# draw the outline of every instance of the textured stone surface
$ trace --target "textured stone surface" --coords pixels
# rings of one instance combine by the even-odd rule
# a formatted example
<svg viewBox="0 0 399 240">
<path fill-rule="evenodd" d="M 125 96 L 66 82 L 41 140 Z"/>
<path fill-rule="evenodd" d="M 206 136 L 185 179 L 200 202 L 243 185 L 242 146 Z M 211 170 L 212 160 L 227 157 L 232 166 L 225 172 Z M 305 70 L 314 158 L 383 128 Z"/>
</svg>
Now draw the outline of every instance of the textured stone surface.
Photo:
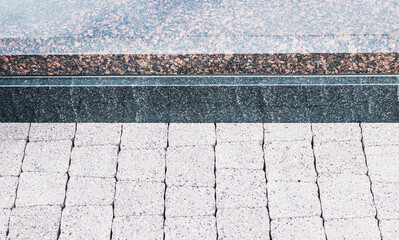
<svg viewBox="0 0 399 240">
<path fill-rule="evenodd" d="M 399 219 L 399 183 L 387 183 L 373 182 L 372 187 L 375 202 L 377 209 L 377 215 L 379 220 L 386 219 Z"/>
<path fill-rule="evenodd" d="M 197 216 L 214 215 L 215 211 L 215 188 L 195 187 L 177 187 L 173 186 L 167 188 L 166 191 L 165 206 L 166 210 L 165 212 L 166 218 L 171 217 L 182 217 Z"/>
<path fill-rule="evenodd" d="M 216 160 L 216 168 L 234 168 L 257 169 L 263 169 L 264 165 L 263 153 L 262 146 L 261 142 L 231 142 L 219 143 L 219 140 L 215 148 Z"/>
<path fill-rule="evenodd" d="M 78 123 L 75 138 L 75 146 L 83 146 L 104 145 L 117 145 L 120 143 L 121 135 L 121 123 Z"/>
<path fill-rule="evenodd" d="M 162 183 L 138 182 L 124 181 L 122 182 L 117 182 L 116 189 L 115 203 L 114 212 L 115 216 L 124 216 L 147 215 L 159 215 L 163 214 L 164 210 L 164 195 L 165 185 Z"/>
<path fill-rule="evenodd" d="M 8 238 L 11 239 L 49 239 L 47 240 L 57 239 L 58 233 L 61 217 L 61 207 L 57 206 L 35 206 L 33 207 L 18 207 L 13 209 L 12 212 L 9 225 L 9 231 Z"/>
<path fill-rule="evenodd" d="M 12 208 L 14 204 L 18 182 L 18 178 L 16 177 L 0 177 L 0 208 Z"/>
<path fill-rule="evenodd" d="M 394 219 L 390 220 L 381 220 L 379 225 L 383 239 L 392 240 L 399 239 L 399 227 L 398 229 L 399 223 L 399 219 Z"/>
<path fill-rule="evenodd" d="M 152 240 L 163 240 L 163 230 L 164 218 L 160 214 L 156 216 L 137 216 L 117 217 L 113 220 L 112 229 L 112 239 L 129 239 Z"/>
<path fill-rule="evenodd" d="M 81 176 L 104 177 L 114 177 L 116 174 L 117 156 L 118 150 L 118 146 L 100 146 L 78 147 L 74 147 L 71 154 L 71 160 L 69 172 L 71 176 Z"/>
<path fill-rule="evenodd" d="M 375 207 L 373 203 L 372 195 L 370 189 L 370 183 L 368 177 L 365 175 L 325 175 L 319 177 L 318 182 L 320 190 L 320 196 L 322 204 L 323 216 L 325 219 L 358 217 L 375 217 Z"/>
<path fill-rule="evenodd" d="M 215 125 L 211 123 L 171 123 L 169 127 L 169 134 L 168 138 L 170 147 L 178 146 L 199 145 L 214 145 L 216 138 L 215 129 Z"/>
<path fill-rule="evenodd" d="M 204 186 L 213 187 L 215 183 L 214 166 L 214 148 L 211 146 L 187 146 L 185 147 L 169 147 L 166 153 L 166 182 L 168 186 L 174 185 L 195 186 Z"/>
<path fill-rule="evenodd" d="M 123 123 L 123 131 L 121 139 L 121 148 L 124 149 L 150 148 L 166 148 L 167 142 L 167 135 L 168 123 L 144 123 L 146 124 L 138 123 Z"/>
<path fill-rule="evenodd" d="M 309 123 L 264 123 L 264 140 L 267 144 L 267 142 L 289 142 L 304 141 L 311 142 L 312 137 L 311 126 Z"/>
<path fill-rule="evenodd" d="M 358 123 L 312 123 L 312 129 L 314 137 L 314 140 L 316 144 L 323 142 L 333 142 L 356 141 L 361 141 L 361 130 Z"/>
<path fill-rule="evenodd" d="M 0 239 L 6 239 L 6 234 L 8 229 L 10 214 L 11 216 L 11 210 L 7 209 L 0 209 Z"/>
<path fill-rule="evenodd" d="M 24 206 L 47 205 L 57 205 L 61 206 L 64 204 L 66 183 L 67 181 L 67 175 L 64 173 L 30 173 L 22 173 L 19 182 L 16 201 L 16 206 Z"/>
<path fill-rule="evenodd" d="M 259 208 L 247 208 L 225 209 L 218 210 L 217 215 L 216 213 L 217 221 L 218 239 L 262 239 L 269 240 L 269 221 L 267 209 L 266 207 L 261 207 Z"/>
<path fill-rule="evenodd" d="M 362 132 L 365 146 L 381 146 L 385 145 L 385 146 L 389 145 L 399 147 L 399 123 L 362 123 Z"/>
<path fill-rule="evenodd" d="M 123 150 L 119 153 L 118 158 L 118 169 L 117 176 L 118 180 L 129 180 L 152 181 L 157 181 L 162 182 L 165 178 L 165 149 L 136 149 L 134 150 Z"/>
<path fill-rule="evenodd" d="M 24 140 L 20 140 L 16 141 L 0 141 L 0 176 L 19 176 L 21 170 L 22 160 L 24 156 L 24 152 L 26 143 Z"/>
<path fill-rule="evenodd" d="M 112 210 L 112 206 L 86 206 L 82 207 L 67 207 L 63 210 L 61 224 L 61 231 L 59 239 L 63 240 L 86 239 L 110 239 L 111 233 L 111 228 L 113 216 Z"/>
<path fill-rule="evenodd" d="M 264 207 L 267 205 L 266 190 L 266 183 L 264 171 L 260 170 L 234 169 L 221 169 L 216 171 L 216 180 L 217 184 L 216 191 L 216 201 L 218 209 L 243 207 Z"/>
<path fill-rule="evenodd" d="M 29 123 L 0 123 L 0 141 L 20 140 L 25 140 L 28 138 L 28 134 L 30 125 Z"/>
<path fill-rule="evenodd" d="M 26 147 L 22 170 L 26 172 L 60 172 L 64 173 L 68 171 L 71 153 L 72 146 L 72 142 L 69 140 L 61 140 L 59 141 L 51 141 L 29 142 Z"/>
<path fill-rule="evenodd" d="M 393 182 L 399 182 L 399 146 L 373 146 L 371 147 L 365 147 L 365 151 L 367 160 L 367 164 L 369 172 L 370 177 L 372 181 Z"/>
<path fill-rule="evenodd" d="M 271 233 L 272 239 L 277 240 L 289 240 L 304 239 L 321 240 L 325 239 L 325 234 L 323 226 L 323 223 L 321 218 L 317 216 L 311 217 L 288 218 L 272 220 L 271 223 Z"/>
<path fill-rule="evenodd" d="M 266 174 L 268 181 L 278 180 L 287 181 L 297 181 L 316 182 L 316 172 L 314 168 L 314 160 L 313 153 L 310 142 L 299 142 L 291 143 L 276 142 L 272 143 L 264 144 L 264 155 L 266 167 Z"/>
<path fill-rule="evenodd" d="M 376 218 L 365 218 L 343 219 L 339 219 L 329 220 L 325 222 L 325 227 L 327 238 L 333 240 L 345 239 L 352 240 L 365 239 L 376 240 L 381 239 Z"/>
<path fill-rule="evenodd" d="M 247 142 L 252 141 L 263 142 L 263 123 L 216 123 L 216 132 L 217 140 L 218 144 L 224 142 Z"/>
<path fill-rule="evenodd" d="M 316 164 L 317 170 L 319 174 L 366 174 L 367 168 L 364 153 L 362 147 L 362 143 L 359 141 L 352 142 L 330 142 L 315 144 L 314 149 L 316 160 Z"/>
<path fill-rule="evenodd" d="M 217 238 L 215 218 L 214 216 L 204 216 L 200 217 L 187 217 L 167 218 L 165 222 L 165 240 L 188 240 L 207 239 L 211 240 Z"/>
<path fill-rule="evenodd" d="M 76 206 L 99 205 L 110 205 L 113 203 L 115 192 L 115 178 L 102 178 L 80 177 L 71 177 L 68 182 L 68 186 L 66 195 L 66 199 L 65 206 Z"/>
<path fill-rule="evenodd" d="M 70 140 L 74 137 L 75 133 L 76 125 L 75 123 L 32 123 L 30 129 L 29 136 L 29 140 L 32 141 L 44 141 L 65 140 Z"/>
</svg>

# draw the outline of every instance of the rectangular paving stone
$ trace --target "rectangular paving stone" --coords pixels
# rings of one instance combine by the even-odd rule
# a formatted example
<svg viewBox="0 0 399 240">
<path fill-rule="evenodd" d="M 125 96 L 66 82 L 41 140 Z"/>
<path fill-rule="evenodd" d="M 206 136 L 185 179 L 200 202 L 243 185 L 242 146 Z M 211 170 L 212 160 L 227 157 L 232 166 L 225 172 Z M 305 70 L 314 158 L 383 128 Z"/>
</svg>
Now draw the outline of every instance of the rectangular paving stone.
<svg viewBox="0 0 399 240">
<path fill-rule="evenodd" d="M 361 239 L 376 240 L 381 239 L 379 230 L 376 219 L 372 217 L 367 218 L 340 219 L 329 220 L 325 221 L 325 229 L 328 240 L 338 240 L 342 239 L 349 240 L 356 240 Z"/>
<path fill-rule="evenodd" d="M 216 201 L 218 210 L 219 209 L 245 207 L 266 207 L 267 203 L 266 192 L 266 183 L 264 171 L 260 170 L 234 169 L 217 169 L 216 174 Z"/>
<path fill-rule="evenodd" d="M 160 214 L 155 216 L 137 216 L 117 217 L 113 220 L 112 229 L 112 239 L 129 239 L 152 240 L 163 240 L 163 230 L 164 218 Z"/>
<path fill-rule="evenodd" d="M 259 208 L 247 208 L 225 209 L 218 210 L 216 215 L 217 221 L 218 239 L 222 240 L 225 239 L 262 239 L 269 240 L 269 219 L 267 209 L 266 207 L 261 207 Z"/>
<path fill-rule="evenodd" d="M 372 182 L 372 189 L 374 196 L 375 203 L 377 208 L 377 215 L 379 220 L 386 219 L 399 219 L 399 183 L 388 183 Z"/>
<path fill-rule="evenodd" d="M 370 188 L 370 181 L 366 175 L 354 175 L 343 174 L 339 175 L 323 175 L 319 177 L 318 182 L 320 190 L 320 195 L 323 212 L 323 216 L 325 219 L 346 218 L 374 217 L 376 212 Z"/>
<path fill-rule="evenodd" d="M 169 147 L 181 146 L 198 145 L 215 145 L 216 138 L 215 127 L 214 123 L 171 123 L 169 126 L 169 130 L 168 137 Z"/>
<path fill-rule="evenodd" d="M 320 202 L 318 196 L 318 189 L 316 183 L 292 182 L 276 182 L 270 181 L 267 183 L 268 199 L 270 215 L 270 219 L 274 219 L 296 217 L 301 217 L 320 216 L 321 214 Z"/>
<path fill-rule="evenodd" d="M 395 146 L 399 147 L 399 123 L 361 123 L 364 143 L 366 147 L 373 146 Z"/>
<path fill-rule="evenodd" d="M 121 137 L 121 123 L 78 123 L 75 138 L 75 146 L 84 146 L 105 145 L 119 145 Z"/>
<path fill-rule="evenodd" d="M 75 134 L 76 124 L 74 123 L 32 123 L 30 129 L 29 135 L 29 139 L 31 142 L 34 141 L 45 141 L 66 140 L 72 140 Z"/>
<path fill-rule="evenodd" d="M 127 181 L 123 181 L 121 182 L 117 182 L 116 189 L 116 193 L 114 205 L 115 205 L 114 212 L 115 216 L 126 216 L 149 215 L 162 215 L 164 211 L 164 195 L 165 187 L 164 183 L 139 182 Z"/>
<path fill-rule="evenodd" d="M 269 143 L 264 145 L 264 155 L 266 167 L 266 174 L 268 181 L 292 181 L 315 182 L 317 175 L 314 166 L 314 162 L 313 151 L 311 147 L 311 143 L 302 141 L 303 142 L 290 142 L 286 143 L 280 142 Z"/>
<path fill-rule="evenodd" d="M 117 176 L 118 180 L 154 181 L 163 182 L 165 178 L 165 149 L 162 148 L 158 149 L 146 149 L 124 150 L 121 151 L 118 156 L 118 169 Z"/>
<path fill-rule="evenodd" d="M 152 148 L 166 148 L 167 144 L 167 137 L 168 123 L 123 123 L 123 131 L 121 141 L 121 148 L 124 149 Z"/>
<path fill-rule="evenodd" d="M 318 216 L 311 217 L 306 217 L 290 218 L 276 219 L 271 221 L 271 235 L 273 240 L 292 240 L 303 239 L 322 240 L 326 239 L 324 230 L 322 218 Z"/>
<path fill-rule="evenodd" d="M 369 172 L 370 177 L 373 182 L 377 181 L 384 182 L 399 182 L 399 146 L 374 146 L 370 147 L 365 147 L 365 151 L 367 160 L 367 164 Z"/>
<path fill-rule="evenodd" d="M 252 141 L 263 142 L 263 123 L 216 123 L 216 130 L 217 140 L 218 144 L 224 142 L 248 142 Z"/>
<path fill-rule="evenodd" d="M 382 238 L 385 240 L 394 240 L 399 239 L 399 227 L 398 229 L 399 223 L 399 219 L 393 219 L 391 220 L 381 220 L 379 226 L 379 227 L 381 231 Z"/>
<path fill-rule="evenodd" d="M 274 142 L 291 142 L 302 141 L 311 142 L 312 138 L 311 123 L 264 123 L 264 139 L 265 143 Z"/>
<path fill-rule="evenodd" d="M 14 204 L 16 195 L 16 192 L 18 184 L 18 177 L 0 177 L 0 208 L 12 208 Z"/>
<path fill-rule="evenodd" d="M 116 173 L 117 158 L 118 152 L 118 147 L 113 145 L 109 145 L 107 146 L 99 146 L 77 147 L 73 147 L 71 155 L 71 161 L 70 165 L 69 172 L 71 176 L 80 176 L 103 177 L 115 177 Z"/>
<path fill-rule="evenodd" d="M 11 210 L 9 209 L 0 209 L 0 239 L 6 239 L 6 235 L 7 233 L 9 221 L 11 213 Z"/>
<path fill-rule="evenodd" d="M 60 172 L 64 173 L 68 171 L 71 153 L 72 148 L 72 144 L 71 140 L 61 140 L 57 141 L 51 141 L 29 142 L 26 147 L 24 159 L 22 169 L 25 172 Z"/>
<path fill-rule="evenodd" d="M 22 161 L 24 157 L 24 152 L 26 144 L 26 140 L 20 140 L 16 141 L 0 141 L 0 176 L 19 176 L 21 169 Z"/>
<path fill-rule="evenodd" d="M 181 186 L 201 186 L 214 187 L 215 181 L 214 167 L 215 163 L 214 150 L 213 146 L 187 146 L 183 147 L 168 147 L 166 154 L 166 182 L 168 186 L 176 185 Z"/>
<path fill-rule="evenodd" d="M 66 195 L 66 199 L 65 206 L 75 206 L 98 205 L 112 205 L 114 200 L 115 192 L 115 178 L 103 178 L 81 177 L 71 177 L 68 182 L 68 186 Z"/>
<path fill-rule="evenodd" d="M 316 164 L 317 170 L 319 174 L 367 174 L 367 168 L 364 154 L 361 141 L 355 141 L 353 142 L 328 142 L 316 144 L 314 146 L 314 152 L 316 159 Z"/>
<path fill-rule="evenodd" d="M 30 124 L 31 123 L 0 123 L 0 141 L 20 140 L 26 140 L 28 139 L 28 135 Z"/>
<path fill-rule="evenodd" d="M 48 205 L 57 205 L 61 206 L 64 204 L 66 183 L 67 183 L 67 175 L 64 173 L 53 173 L 25 172 L 21 174 L 18 187 L 16 202 L 16 206 L 25 206 Z"/>
<path fill-rule="evenodd" d="M 215 240 L 217 239 L 216 225 L 215 216 L 203 216 L 201 217 L 186 217 L 166 218 L 165 225 L 165 240 L 196 240 L 200 239 Z"/>
<path fill-rule="evenodd" d="M 218 143 L 215 148 L 216 156 L 216 168 L 234 168 L 257 169 L 263 169 L 264 165 L 262 142 L 257 142 L 251 141 L 253 142 L 232 142 Z"/>
<path fill-rule="evenodd" d="M 90 239 L 110 239 L 111 235 L 112 220 L 113 220 L 112 206 L 83 206 L 81 207 L 67 207 L 63 210 L 62 214 L 61 227 L 61 232 L 59 238 L 61 240 L 67 240 Z"/>
<path fill-rule="evenodd" d="M 314 137 L 315 145 L 323 142 L 334 142 L 357 141 L 361 141 L 361 131 L 360 127 L 358 123 L 312 123 L 312 129 Z"/>
<path fill-rule="evenodd" d="M 37 239 L 50 240 L 57 239 L 59 227 L 61 219 L 61 206 L 33 206 L 31 207 L 18 207 L 13 209 L 11 215 L 9 226 L 9 230 L 8 239 Z"/>
<path fill-rule="evenodd" d="M 215 188 L 197 187 L 181 187 L 171 186 L 166 189 L 165 207 L 166 211 L 165 212 L 166 218 L 171 217 L 203 216 L 208 215 L 215 215 Z"/>
</svg>

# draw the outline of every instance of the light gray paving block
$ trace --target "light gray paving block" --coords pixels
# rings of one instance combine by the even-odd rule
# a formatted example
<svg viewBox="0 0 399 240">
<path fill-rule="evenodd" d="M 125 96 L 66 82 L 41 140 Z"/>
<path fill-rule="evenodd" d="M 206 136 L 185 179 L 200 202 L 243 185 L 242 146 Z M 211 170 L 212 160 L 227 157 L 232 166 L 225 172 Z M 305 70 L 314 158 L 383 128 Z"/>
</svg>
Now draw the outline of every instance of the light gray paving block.
<svg viewBox="0 0 399 240">
<path fill-rule="evenodd" d="M 121 123 L 78 123 L 75 138 L 75 146 L 82 146 L 105 145 L 117 145 L 120 143 L 121 135 Z"/>
<path fill-rule="evenodd" d="M 169 126 L 169 130 L 168 139 L 170 147 L 178 146 L 201 145 L 215 145 L 216 136 L 215 131 L 215 127 L 213 123 L 171 123 Z"/>
<path fill-rule="evenodd" d="M 65 140 L 70 140 L 74 137 L 75 133 L 76 125 L 75 123 L 32 123 L 31 126 L 29 136 L 29 140 L 32 141 L 44 141 Z"/>
<path fill-rule="evenodd" d="M 259 208 L 247 208 L 225 209 L 218 210 L 217 215 L 217 221 L 218 239 L 222 240 L 225 239 L 269 239 L 269 221 L 267 209 L 266 207 L 261 207 Z"/>
<path fill-rule="evenodd" d="M 318 180 L 320 191 L 320 195 L 323 212 L 323 217 L 326 219 L 343 218 L 366 217 L 374 217 L 376 213 L 370 188 L 370 181 L 366 175 L 354 175 L 342 174 L 340 175 L 326 175 L 320 176 Z"/>
<path fill-rule="evenodd" d="M 322 218 L 318 216 L 314 216 L 312 217 L 288 218 L 272 220 L 271 223 L 271 235 L 273 240 L 295 240 L 299 239 L 314 240 L 325 240 L 325 235 Z"/>
<path fill-rule="evenodd" d="M 61 206 L 35 206 L 33 207 L 18 207 L 13 209 L 11 215 L 9 226 L 9 230 L 8 239 L 46 239 L 50 240 L 57 239 L 60 221 L 61 219 Z"/>
<path fill-rule="evenodd" d="M 374 146 L 370 147 L 365 147 L 365 151 L 367 160 L 367 164 L 369 172 L 370 177 L 373 182 L 377 181 L 386 182 L 399 182 L 399 146 Z"/>
<path fill-rule="evenodd" d="M 68 182 L 68 186 L 66 196 L 66 206 L 74 206 L 97 205 L 112 205 L 114 199 L 115 191 L 115 178 L 103 178 L 81 177 L 71 177 Z"/>
<path fill-rule="evenodd" d="M 216 128 L 217 140 L 218 144 L 224 142 L 247 142 L 252 141 L 263 142 L 263 123 L 217 123 Z"/>
<path fill-rule="evenodd" d="M 165 240 L 194 240 L 203 239 L 216 240 L 217 239 L 215 216 L 203 216 L 201 217 L 185 217 L 167 218 L 165 222 Z"/>
<path fill-rule="evenodd" d="M 163 230 L 164 218 L 160 214 L 155 216 L 137 216 L 117 217 L 113 220 L 112 229 L 112 239 L 120 240 L 125 239 L 153 240 L 163 240 Z"/>
<path fill-rule="evenodd" d="M 121 142 L 121 148 L 124 149 L 150 148 L 166 148 L 167 144 L 167 137 L 168 123 L 123 123 L 123 130 Z"/>
<path fill-rule="evenodd" d="M 264 207 L 267 205 L 266 190 L 266 183 L 264 171 L 260 170 L 234 169 L 218 169 L 216 172 L 216 179 L 217 183 L 216 192 L 217 209 L 244 207 Z"/>
<path fill-rule="evenodd" d="M 18 177 L 0 177 L 0 208 L 12 208 L 14 204 L 15 200 L 17 187 L 18 183 Z"/>
<path fill-rule="evenodd" d="M 216 168 L 235 168 L 258 169 L 263 169 L 264 165 L 263 153 L 262 146 L 262 142 L 255 142 L 232 142 L 218 143 L 215 148 L 216 154 Z"/>
<path fill-rule="evenodd" d="M 21 169 L 22 162 L 24 155 L 24 153 L 26 142 L 25 140 L 20 140 L 16 141 L 0 141 L 0 176 L 19 176 Z"/>
<path fill-rule="evenodd" d="M 123 150 L 119 153 L 118 158 L 118 169 L 117 176 L 118 180 L 127 180 L 150 181 L 156 181 L 163 182 L 165 178 L 165 149 L 136 149 L 134 150 Z"/>
<path fill-rule="evenodd" d="M 30 124 L 28 123 L 0 123 L 0 141 L 20 140 L 27 140 L 28 136 L 29 128 Z"/>
<path fill-rule="evenodd" d="M 264 142 L 288 142 L 305 141 L 310 143 L 312 138 L 311 123 L 264 123 Z"/>
<path fill-rule="evenodd" d="M 395 219 L 393 218 L 399 219 L 399 183 L 387 183 L 373 182 L 372 189 L 377 210 L 378 219 Z"/>
<path fill-rule="evenodd" d="M 269 181 L 267 184 L 270 218 L 274 219 L 296 217 L 301 217 L 320 216 L 321 212 L 320 203 L 318 196 L 318 189 L 316 183 L 290 182 L 275 182 Z"/>
<path fill-rule="evenodd" d="M 381 239 L 376 219 L 371 217 L 369 218 L 361 218 L 345 219 L 341 219 L 327 220 L 325 223 L 325 227 L 327 238 L 330 240 L 339 240 L 343 239 L 348 240 L 356 240 L 361 239 L 376 240 Z"/>
<path fill-rule="evenodd" d="M 101 240 L 102 239 L 110 239 L 111 235 L 112 220 L 113 220 L 112 206 L 83 206 L 81 207 L 67 207 L 64 209 L 62 214 L 60 240 L 95 239 Z"/>
<path fill-rule="evenodd" d="M 391 220 L 381 220 L 379 225 L 381 232 L 382 238 L 385 240 L 395 240 L 399 239 L 399 219 L 393 219 Z"/>
<path fill-rule="evenodd" d="M 399 123 L 361 123 L 362 128 L 363 140 L 366 147 L 371 146 L 382 146 L 384 145 L 389 146 L 394 146 L 399 147 Z"/>
<path fill-rule="evenodd" d="M 355 141 L 353 142 L 329 142 L 317 144 L 314 145 L 314 149 L 316 160 L 316 164 L 317 170 L 319 174 L 367 174 L 367 168 L 361 141 Z"/>
<path fill-rule="evenodd" d="M 63 173 L 68 171 L 71 153 L 72 148 L 72 144 L 71 140 L 61 140 L 59 141 L 51 141 L 29 142 L 26 147 L 24 161 L 23 160 L 22 170 L 25 172 L 63 172 Z"/>
<path fill-rule="evenodd" d="M 198 187 L 179 187 L 173 186 L 167 188 L 166 191 L 165 208 L 166 206 L 166 217 L 180 217 L 195 216 L 214 215 L 215 211 L 215 192 L 214 188 Z"/>
<path fill-rule="evenodd" d="M 315 182 L 317 175 L 314 166 L 314 162 L 313 151 L 311 147 L 311 142 L 291 142 L 287 143 L 279 142 L 269 143 L 264 145 L 264 155 L 266 167 L 266 174 L 268 181 L 294 181 Z"/>
<path fill-rule="evenodd" d="M 61 206 L 64 204 L 66 183 L 67 183 L 67 175 L 64 173 L 36 173 L 25 172 L 21 174 L 18 187 L 16 202 L 16 206 L 24 206 L 47 205 L 57 205 Z"/>
<path fill-rule="evenodd" d="M 8 230 L 9 219 L 11 214 L 11 210 L 9 209 L 0 209 L 0 239 L 6 239 L 7 230 Z"/>
<path fill-rule="evenodd" d="M 334 142 L 357 141 L 361 141 L 361 131 L 360 127 L 358 123 L 312 123 L 312 129 L 314 137 L 315 144 L 318 144 L 322 142 Z"/>
<path fill-rule="evenodd" d="M 215 183 L 214 166 L 214 148 L 211 146 L 187 146 L 185 147 L 169 147 L 166 153 L 166 182 L 168 186 L 174 185 L 195 186 L 204 186 L 213 187 Z"/>
<path fill-rule="evenodd" d="M 117 182 L 116 189 L 115 203 L 115 208 L 114 210 L 115 216 L 126 216 L 149 215 L 159 215 L 163 214 L 164 210 L 164 196 L 165 186 L 163 183 L 141 182 L 125 181 Z"/>
<path fill-rule="evenodd" d="M 114 177 L 116 174 L 117 157 L 118 151 L 118 146 L 107 145 L 109 146 L 99 146 L 77 147 L 73 147 L 71 155 L 71 160 L 69 172 L 71 176 L 81 176 L 104 177 Z"/>
</svg>

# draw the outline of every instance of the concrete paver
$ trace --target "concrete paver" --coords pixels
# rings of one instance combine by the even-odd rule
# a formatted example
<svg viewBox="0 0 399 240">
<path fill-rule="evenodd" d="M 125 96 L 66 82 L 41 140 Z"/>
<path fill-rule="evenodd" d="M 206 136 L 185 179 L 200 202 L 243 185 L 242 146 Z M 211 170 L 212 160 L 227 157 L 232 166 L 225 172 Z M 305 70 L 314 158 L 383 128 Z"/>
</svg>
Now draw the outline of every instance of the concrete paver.
<svg viewBox="0 0 399 240">
<path fill-rule="evenodd" d="M 264 139 L 265 143 L 276 142 L 295 142 L 300 141 L 311 142 L 312 136 L 311 128 L 311 124 L 307 123 L 264 123 Z"/>
<path fill-rule="evenodd" d="M 169 126 L 169 133 L 168 138 L 170 147 L 182 146 L 197 145 L 215 145 L 216 138 L 215 127 L 214 123 L 171 123 Z"/>
<path fill-rule="evenodd" d="M 372 188 L 374 195 L 375 202 L 377 209 L 377 216 L 379 220 L 386 219 L 399 219 L 399 183 L 385 183 L 375 182 L 372 184 Z"/>
<path fill-rule="evenodd" d="M 12 208 L 14 204 L 18 182 L 18 178 L 16 177 L 0 177 L 0 208 Z"/>
<path fill-rule="evenodd" d="M 263 127 L 262 123 L 216 123 L 216 130 L 217 140 L 218 144 L 224 142 L 251 142 L 249 141 L 263 142 Z"/>
<path fill-rule="evenodd" d="M 380 239 L 380 233 L 378 227 L 376 218 L 369 217 L 371 218 L 361 218 L 345 219 L 341 219 L 327 220 L 325 223 L 325 227 L 327 238 L 332 240 L 345 239 L 352 240 L 365 239 L 376 240 Z"/>
<path fill-rule="evenodd" d="M 0 239 L 6 239 L 7 230 L 8 230 L 10 216 L 11 214 L 11 210 L 9 209 L 0 209 Z"/>
<path fill-rule="evenodd" d="M 381 230 L 381 234 L 384 240 L 394 240 L 399 239 L 399 227 L 398 229 L 399 223 L 399 219 L 394 219 L 390 220 L 381 220 L 379 226 Z"/>
<path fill-rule="evenodd" d="M 104 145 L 117 145 L 120 143 L 121 135 L 121 123 L 78 123 L 77 125 L 75 139 L 75 146 L 83 146 Z"/>
<path fill-rule="evenodd" d="M 362 123 L 362 132 L 364 143 L 366 147 L 373 146 L 394 146 L 399 147 L 399 123 Z"/>
<path fill-rule="evenodd" d="M 24 152 L 26 144 L 26 140 L 20 140 L 16 141 L 0 141 L 0 176 L 19 176 L 21 169 L 22 161 L 24 157 Z"/>
<path fill-rule="evenodd" d="M 0 141 L 20 140 L 27 140 L 28 138 L 28 134 L 30 126 L 30 123 L 0 123 Z"/>
<path fill-rule="evenodd" d="M 365 151 L 367 160 L 367 164 L 369 172 L 370 177 L 372 181 L 389 182 L 399 182 L 399 146 L 374 146 L 372 147 L 365 147 Z"/>
<path fill-rule="evenodd" d="M 271 235 L 273 240 L 295 240 L 299 239 L 316 240 L 321 240 L 325 239 L 325 235 L 322 218 L 318 216 L 314 216 L 312 217 L 306 217 L 290 218 L 276 219 L 271 221 Z"/>
<path fill-rule="evenodd" d="M 153 148 L 166 148 L 167 144 L 167 135 L 168 123 L 123 123 L 123 131 L 121 139 L 121 148 L 125 150 L 126 149 Z"/>
<path fill-rule="evenodd" d="M 361 131 L 360 127 L 358 123 L 312 123 L 312 129 L 314 137 L 315 145 L 323 142 L 334 142 L 357 141 L 361 141 Z"/>
<path fill-rule="evenodd" d="M 30 129 L 29 136 L 29 140 L 32 141 L 45 141 L 66 140 L 70 140 L 74 137 L 75 133 L 76 125 L 75 123 L 32 123 Z"/>
<path fill-rule="evenodd" d="M 231 142 L 219 143 L 219 141 L 215 148 L 216 156 L 216 168 L 234 168 L 257 169 L 263 169 L 264 165 L 263 152 L 262 147 L 262 143 L 258 142 Z"/>
<path fill-rule="evenodd" d="M 201 217 L 185 217 L 167 218 L 165 222 L 165 240 L 192 240 L 203 239 L 216 240 L 217 236 L 215 216 L 203 216 Z"/>
<path fill-rule="evenodd" d="M 163 240 L 164 231 L 163 230 L 164 220 L 163 216 L 159 215 L 153 216 L 135 216 L 117 217 L 113 220 L 112 229 L 112 239 L 129 239 L 152 240 Z"/>
</svg>

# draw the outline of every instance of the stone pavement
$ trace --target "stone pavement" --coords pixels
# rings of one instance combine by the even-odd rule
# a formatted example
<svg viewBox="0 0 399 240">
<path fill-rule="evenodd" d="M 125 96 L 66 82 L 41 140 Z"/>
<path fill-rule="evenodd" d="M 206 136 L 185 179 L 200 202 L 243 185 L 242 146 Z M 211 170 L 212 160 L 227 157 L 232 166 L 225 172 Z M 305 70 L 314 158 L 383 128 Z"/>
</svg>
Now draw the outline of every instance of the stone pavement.
<svg viewBox="0 0 399 240">
<path fill-rule="evenodd" d="M 82 123 L 74 124 L 0 123 L 0 239 L 277 239 L 399 239 L 399 123 L 291 124 L 180 124 L 172 123 L 147 124 L 127 123 L 98 124 Z"/>
</svg>

